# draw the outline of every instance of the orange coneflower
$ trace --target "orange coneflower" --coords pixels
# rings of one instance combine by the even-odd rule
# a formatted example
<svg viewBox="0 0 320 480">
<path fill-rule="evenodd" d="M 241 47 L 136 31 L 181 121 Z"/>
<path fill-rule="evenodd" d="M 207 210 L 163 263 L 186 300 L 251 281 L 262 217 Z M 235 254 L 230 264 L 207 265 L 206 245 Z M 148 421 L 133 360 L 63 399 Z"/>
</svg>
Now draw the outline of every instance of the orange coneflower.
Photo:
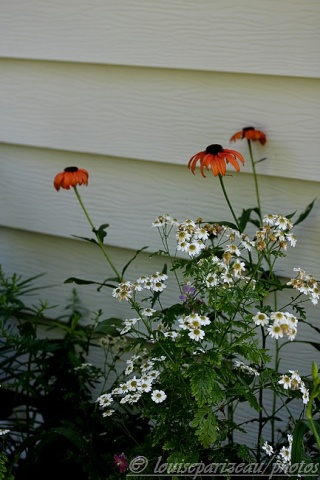
<svg viewBox="0 0 320 480">
<path fill-rule="evenodd" d="M 225 149 L 220 145 L 216 144 L 212 144 L 207 147 L 205 151 L 201 151 L 196 154 L 190 159 L 188 163 L 188 167 L 192 172 L 194 174 L 197 162 L 200 161 L 200 170 L 203 177 L 205 176 L 203 171 L 205 167 L 208 170 L 210 166 L 215 177 L 216 175 L 226 176 L 226 164 L 230 162 L 237 172 L 240 171 L 238 160 L 244 165 L 244 159 L 242 155 L 238 152 L 234 150 Z"/>
<path fill-rule="evenodd" d="M 78 167 L 72 166 L 73 167 L 68 167 L 64 169 L 64 171 L 57 174 L 54 180 L 54 188 L 58 191 L 62 188 L 66 189 L 70 189 L 70 187 L 75 187 L 78 185 L 88 185 L 88 180 L 89 174 L 87 170 L 83 169 L 78 169 Z"/>
<path fill-rule="evenodd" d="M 235 133 L 230 139 L 230 141 L 235 141 L 240 140 L 246 138 L 244 139 L 255 141 L 259 141 L 263 146 L 266 142 L 266 135 L 261 131 L 257 130 L 253 127 L 245 127 L 240 131 Z"/>
</svg>

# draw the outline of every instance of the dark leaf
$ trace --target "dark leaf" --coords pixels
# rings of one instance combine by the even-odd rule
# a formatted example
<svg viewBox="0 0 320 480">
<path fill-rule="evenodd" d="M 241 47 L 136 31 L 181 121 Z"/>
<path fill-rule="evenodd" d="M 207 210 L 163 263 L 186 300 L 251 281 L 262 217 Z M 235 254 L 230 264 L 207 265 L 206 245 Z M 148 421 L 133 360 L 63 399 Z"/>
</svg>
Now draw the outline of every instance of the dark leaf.
<svg viewBox="0 0 320 480">
<path fill-rule="evenodd" d="M 74 283 L 80 285 L 85 285 L 92 284 L 101 285 L 101 283 L 94 281 L 86 280 L 74 277 L 70 277 L 63 282 L 65 283 Z"/>
<path fill-rule="evenodd" d="M 254 162 L 256 164 L 264 161 L 267 160 L 267 157 L 264 157 Z"/>
<path fill-rule="evenodd" d="M 93 229 L 93 231 L 97 237 L 99 240 L 100 238 L 101 243 L 103 243 L 104 239 L 107 235 L 106 229 L 109 227 L 109 224 L 103 224 L 97 229 Z"/>
<path fill-rule="evenodd" d="M 313 207 L 316 200 L 316 197 L 306 208 L 299 216 L 295 223 L 294 221 L 294 226 L 295 226 L 305 220 L 310 213 Z"/>
<path fill-rule="evenodd" d="M 95 333 L 98 333 L 115 336 L 113 335 L 119 335 L 118 328 L 122 328 L 123 322 L 121 319 L 114 317 L 110 317 L 110 318 L 103 320 L 99 322 L 94 330 Z"/>
<path fill-rule="evenodd" d="M 135 252 L 135 254 L 124 267 L 122 271 L 122 277 L 124 277 L 124 274 L 127 269 L 129 266 L 142 251 L 148 248 L 148 246 L 145 246 Z"/>
<path fill-rule="evenodd" d="M 79 236 L 77 235 L 71 235 L 72 237 L 81 239 L 87 241 L 91 243 L 98 244 L 96 240 L 91 238 Z"/>
</svg>

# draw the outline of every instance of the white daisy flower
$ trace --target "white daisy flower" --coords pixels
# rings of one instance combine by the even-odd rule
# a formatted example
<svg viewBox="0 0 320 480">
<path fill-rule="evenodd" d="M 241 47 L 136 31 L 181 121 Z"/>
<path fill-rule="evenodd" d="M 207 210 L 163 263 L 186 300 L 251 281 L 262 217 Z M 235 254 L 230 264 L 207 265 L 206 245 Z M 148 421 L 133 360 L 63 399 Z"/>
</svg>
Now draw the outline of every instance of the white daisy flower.
<svg viewBox="0 0 320 480">
<path fill-rule="evenodd" d="M 270 336 L 273 338 L 278 339 L 283 337 L 283 331 L 280 325 L 279 325 L 275 323 L 273 325 L 268 327 L 268 331 Z"/>
<path fill-rule="evenodd" d="M 234 255 L 239 256 L 241 255 L 241 253 L 237 246 L 233 244 L 229 245 L 228 244 L 225 250 L 225 252 L 229 252 Z"/>
<path fill-rule="evenodd" d="M 291 387 L 291 378 L 287 375 L 282 375 L 279 381 L 278 380 L 278 384 L 282 384 L 284 389 L 287 390 Z"/>
<path fill-rule="evenodd" d="M 166 287 L 166 285 L 160 281 L 157 281 L 153 283 L 152 287 L 151 287 L 154 292 L 162 292 Z"/>
<path fill-rule="evenodd" d="M 144 309 L 143 309 L 141 313 L 142 313 L 143 316 L 148 317 L 152 316 L 155 312 L 156 314 L 156 310 L 152 308 L 146 308 Z"/>
<path fill-rule="evenodd" d="M 262 445 L 262 450 L 264 450 L 268 456 L 271 456 L 274 452 L 273 448 L 272 446 L 267 443 L 269 442 L 265 442 L 263 446 Z"/>
<path fill-rule="evenodd" d="M 202 330 L 198 328 L 196 328 L 189 331 L 188 336 L 192 339 L 197 341 L 203 339 L 205 335 L 205 332 Z"/>
<path fill-rule="evenodd" d="M 265 314 L 261 312 L 257 312 L 257 314 L 252 318 L 256 325 L 259 325 L 264 326 L 268 325 L 269 321 L 269 317 Z"/>
<path fill-rule="evenodd" d="M 218 285 L 218 277 L 216 273 L 212 273 L 214 274 L 208 274 L 206 277 L 206 286 L 209 287 L 215 286 Z"/>
<path fill-rule="evenodd" d="M 154 390 L 151 395 L 151 399 L 156 403 L 162 403 L 167 397 L 167 396 L 164 391 L 160 390 Z"/>
<path fill-rule="evenodd" d="M 134 377 L 126 382 L 129 391 L 136 391 L 138 388 L 140 384 L 140 380 L 138 379 L 134 376 Z"/>
<path fill-rule="evenodd" d="M 102 413 L 102 414 L 103 417 L 107 417 L 112 415 L 115 411 L 116 410 L 109 409 L 105 411 Z"/>
<path fill-rule="evenodd" d="M 144 392 L 146 393 L 151 391 L 152 387 L 152 380 L 150 379 L 146 380 L 141 380 L 140 383 L 138 390 L 140 392 Z"/>
<path fill-rule="evenodd" d="M 268 214 L 263 217 L 263 222 L 265 225 L 274 226 L 275 222 L 276 216 L 272 214 Z"/>
<path fill-rule="evenodd" d="M 199 227 L 201 228 L 197 228 L 194 232 L 194 238 L 197 239 L 205 240 L 209 237 L 209 233 L 208 232 L 204 227 Z"/>
<path fill-rule="evenodd" d="M 107 394 L 103 394 L 97 398 L 96 402 L 98 403 L 100 407 L 105 407 L 110 406 L 113 402 L 114 401 L 111 394 L 109 393 Z"/>
<path fill-rule="evenodd" d="M 155 362 L 148 360 L 144 362 L 141 366 L 141 370 L 142 372 L 146 372 L 146 371 L 151 369 L 152 367 L 153 369 L 154 363 Z"/>
<path fill-rule="evenodd" d="M 164 332 L 164 336 L 168 338 L 172 338 L 170 339 L 175 340 L 178 336 L 178 332 L 174 331 L 167 331 L 169 332 Z"/>
<path fill-rule="evenodd" d="M 280 324 L 282 320 L 283 321 L 286 320 L 286 316 L 284 312 L 278 311 L 276 312 L 272 312 L 270 316 L 271 320 L 274 320 L 274 323 Z"/>
<path fill-rule="evenodd" d="M 194 256 L 200 253 L 201 249 L 203 248 L 201 244 L 201 242 L 194 241 L 189 244 L 188 249 L 187 251 L 190 256 Z"/>
<path fill-rule="evenodd" d="M 297 239 L 295 235 L 291 233 L 289 233 L 285 235 L 286 239 L 287 240 L 288 240 L 291 246 L 294 247 L 296 246 Z"/>
</svg>

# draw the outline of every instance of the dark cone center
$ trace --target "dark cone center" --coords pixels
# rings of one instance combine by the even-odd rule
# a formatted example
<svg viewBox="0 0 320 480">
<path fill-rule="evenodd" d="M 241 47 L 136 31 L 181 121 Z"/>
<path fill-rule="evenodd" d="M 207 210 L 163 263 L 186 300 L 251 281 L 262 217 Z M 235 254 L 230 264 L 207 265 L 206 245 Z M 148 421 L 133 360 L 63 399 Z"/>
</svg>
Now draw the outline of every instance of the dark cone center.
<svg viewBox="0 0 320 480">
<path fill-rule="evenodd" d="M 221 145 L 217 144 L 211 144 L 213 145 L 209 145 L 206 149 L 206 153 L 214 155 L 218 155 L 216 154 L 223 152 L 223 147 Z"/>
</svg>

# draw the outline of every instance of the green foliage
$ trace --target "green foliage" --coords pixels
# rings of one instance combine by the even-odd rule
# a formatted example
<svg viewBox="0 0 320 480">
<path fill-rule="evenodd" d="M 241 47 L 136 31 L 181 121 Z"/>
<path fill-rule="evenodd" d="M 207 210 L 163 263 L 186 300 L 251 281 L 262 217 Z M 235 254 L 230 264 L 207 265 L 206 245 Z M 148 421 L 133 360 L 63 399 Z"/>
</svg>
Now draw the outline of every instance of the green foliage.
<svg viewBox="0 0 320 480">
<path fill-rule="evenodd" d="M 196 413 L 191 423 L 191 426 L 196 429 L 195 432 L 199 440 L 201 446 L 207 449 L 213 444 L 215 443 L 218 437 L 218 422 L 216 416 L 212 414 L 212 409 L 207 406 L 199 409 Z"/>
<path fill-rule="evenodd" d="M 4 452 L 0 452 L 0 480 L 14 480 L 14 478 L 12 474 L 8 471 L 8 459 Z"/>
<path fill-rule="evenodd" d="M 75 291 L 66 317 L 48 320 L 45 314 L 50 311 L 45 303 L 40 302 L 40 306 L 28 307 L 25 303 L 26 296 L 38 292 L 34 284 L 38 276 L 25 280 L 15 274 L 7 278 L 0 268 L 0 324 L 1 330 L 0 351 L 1 385 L 0 389 L 1 421 L 10 431 L 4 435 L 4 450 L 0 455 L 0 477 L 6 480 L 43 479 L 49 480 L 67 476 L 85 480 L 101 480 L 112 474 L 118 475 L 113 462 L 113 454 L 129 448 L 148 431 L 148 426 L 140 420 L 127 408 L 112 418 L 103 418 L 96 402 L 94 391 L 106 382 L 111 371 L 114 379 L 119 375 L 116 366 L 123 350 L 124 340 L 119 338 L 119 330 L 122 322 L 116 318 L 103 319 L 102 310 L 96 313 L 89 324 L 82 324 L 81 308 Z M 97 367 L 87 362 L 92 347 L 101 349 L 106 363 Z M 104 340 L 103 346 L 99 346 L 99 340 Z M 46 331 L 52 332 L 47 336 Z"/>
</svg>

